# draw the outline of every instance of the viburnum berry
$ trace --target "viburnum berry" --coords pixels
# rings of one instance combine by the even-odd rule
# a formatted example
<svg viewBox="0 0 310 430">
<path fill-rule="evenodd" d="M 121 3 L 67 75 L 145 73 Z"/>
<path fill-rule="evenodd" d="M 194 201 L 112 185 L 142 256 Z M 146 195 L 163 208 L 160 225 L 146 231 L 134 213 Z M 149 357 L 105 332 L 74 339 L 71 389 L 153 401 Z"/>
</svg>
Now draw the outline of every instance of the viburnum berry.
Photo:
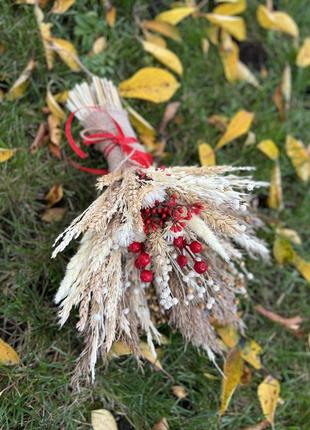
<svg viewBox="0 0 310 430">
<path fill-rule="evenodd" d="M 208 268 L 207 264 L 203 261 L 196 261 L 194 264 L 194 269 L 198 274 L 202 274 L 206 272 Z"/>
<path fill-rule="evenodd" d="M 135 267 L 139 268 L 137 269 L 142 269 L 148 265 L 150 263 L 151 259 L 150 255 L 149 254 L 144 252 L 139 255 L 135 261 Z"/>
<path fill-rule="evenodd" d="M 193 241 L 189 246 L 191 251 L 196 254 L 196 253 L 200 253 L 202 251 L 202 247 L 201 243 L 197 241 Z"/>
<path fill-rule="evenodd" d="M 188 264 L 188 258 L 184 255 L 179 255 L 176 260 L 179 266 L 182 268 Z"/>
<path fill-rule="evenodd" d="M 176 237 L 173 242 L 174 246 L 181 249 L 182 248 L 185 246 L 185 241 L 183 236 L 178 236 L 180 237 Z"/>
<path fill-rule="evenodd" d="M 133 242 L 129 245 L 128 250 L 134 253 L 139 253 L 142 249 L 142 243 L 138 242 Z"/>
<path fill-rule="evenodd" d="M 140 273 L 140 277 L 141 281 L 148 283 L 152 281 L 153 279 L 153 272 L 149 270 L 144 270 Z"/>
</svg>

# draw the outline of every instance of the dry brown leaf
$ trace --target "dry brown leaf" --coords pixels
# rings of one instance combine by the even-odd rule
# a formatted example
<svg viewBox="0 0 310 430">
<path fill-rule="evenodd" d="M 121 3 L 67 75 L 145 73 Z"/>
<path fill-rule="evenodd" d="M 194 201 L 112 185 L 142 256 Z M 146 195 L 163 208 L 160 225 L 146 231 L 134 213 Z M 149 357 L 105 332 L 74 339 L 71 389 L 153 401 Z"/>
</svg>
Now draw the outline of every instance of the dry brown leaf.
<svg viewBox="0 0 310 430">
<path fill-rule="evenodd" d="M 0 364 L 3 365 L 15 365 L 20 363 L 20 358 L 14 349 L 7 343 L 0 339 Z"/>
<path fill-rule="evenodd" d="M 241 356 L 241 352 L 237 348 L 233 348 L 228 354 L 224 366 L 224 373 L 221 397 L 220 415 L 223 415 L 227 409 L 232 396 L 238 385 L 239 385 L 242 374 L 244 362 Z"/>
<path fill-rule="evenodd" d="M 105 409 L 99 409 L 95 410 L 91 410 L 91 422 L 93 430 L 117 430 L 118 428 L 116 421 L 111 412 Z"/>
<path fill-rule="evenodd" d="M 47 90 L 46 101 L 48 107 L 51 113 L 57 118 L 62 121 L 63 120 L 65 119 L 65 113 L 61 107 L 60 107 L 55 98 L 49 89 L 50 85 L 49 85 Z"/>
<path fill-rule="evenodd" d="M 183 74 L 183 67 L 181 62 L 177 56 L 173 52 L 168 49 L 164 48 L 152 43 L 146 41 L 142 41 L 142 44 L 145 51 L 153 55 L 156 59 L 169 68 L 178 74 L 181 75 Z"/>
<path fill-rule="evenodd" d="M 173 120 L 179 108 L 181 103 L 179 102 L 170 102 L 166 107 L 159 127 L 159 131 L 162 135 L 164 133 L 169 122 Z"/>
<path fill-rule="evenodd" d="M 275 11 L 269 10 L 265 5 L 259 5 L 257 9 L 257 19 L 259 23 L 263 28 L 267 29 L 286 33 L 296 38 L 298 37 L 299 33 L 298 27 L 295 22 L 287 13 L 280 11 Z"/>
<path fill-rule="evenodd" d="M 244 41 L 246 38 L 246 28 L 244 19 L 241 17 L 229 16 L 210 13 L 204 15 L 208 20 L 208 21 L 217 26 L 218 26 L 224 30 L 226 30 L 229 34 L 235 38 L 240 41 Z"/>
<path fill-rule="evenodd" d="M 50 208 L 54 206 L 57 203 L 62 200 L 64 194 L 62 185 L 58 184 L 54 184 L 56 185 L 53 185 L 45 197 L 45 198 L 47 202 L 47 207 Z"/>
<path fill-rule="evenodd" d="M 252 380 L 252 372 L 250 368 L 244 364 L 243 369 L 243 371 L 240 380 L 240 385 L 245 386 L 250 384 Z"/>
<path fill-rule="evenodd" d="M 173 40 L 179 42 L 181 42 L 181 36 L 179 30 L 175 27 L 165 22 L 156 21 L 154 20 L 149 20 L 151 21 L 144 20 L 141 25 L 144 30 L 150 30 L 172 39 Z"/>
<path fill-rule="evenodd" d="M 184 386 L 179 385 L 175 385 L 171 387 L 173 393 L 177 398 L 182 399 L 186 398 L 188 394 Z"/>
<path fill-rule="evenodd" d="M 53 48 L 57 53 L 65 64 L 73 71 L 79 71 L 80 69 L 77 52 L 73 44 L 70 42 L 64 39 L 56 38 L 52 38 L 51 40 L 51 44 Z"/>
<path fill-rule="evenodd" d="M 35 154 L 46 142 L 48 137 L 48 129 L 46 123 L 41 123 L 38 128 L 36 135 L 32 143 L 31 142 L 30 150 L 29 148 L 31 154 Z"/>
<path fill-rule="evenodd" d="M 90 52 L 90 55 L 96 55 L 101 53 L 107 46 L 107 39 L 103 36 L 101 36 L 96 39 L 92 46 L 92 48 Z"/>
<path fill-rule="evenodd" d="M 160 13 L 156 18 L 157 21 L 165 22 L 172 25 L 176 25 L 180 22 L 185 18 L 192 14 L 196 11 L 196 7 L 186 6 L 184 7 L 179 7 Z"/>
<path fill-rule="evenodd" d="M 225 15 L 236 15 L 245 11 L 247 7 L 247 0 L 237 0 L 232 2 L 224 4 L 219 5 L 213 9 L 212 13 L 216 14 Z"/>
<path fill-rule="evenodd" d="M 264 430 L 271 425 L 270 424 L 267 420 L 266 420 L 264 420 L 255 425 L 241 429 L 244 430 Z"/>
<path fill-rule="evenodd" d="M 198 150 L 199 158 L 201 166 L 215 166 L 216 164 L 216 159 L 214 151 L 212 147 L 208 143 L 202 142 L 198 142 Z"/>
<path fill-rule="evenodd" d="M 163 69 L 152 67 L 145 67 L 136 72 L 131 78 L 120 83 L 119 88 L 121 95 L 126 98 L 135 98 L 147 100 L 156 103 L 164 102 L 170 99 L 178 89 L 180 85 L 172 74 Z"/>
<path fill-rule="evenodd" d="M 161 418 L 160 421 L 159 421 L 153 426 L 151 430 L 169 430 L 169 426 L 166 418 Z"/>
<path fill-rule="evenodd" d="M 75 0 L 55 0 L 55 1 L 51 10 L 52 13 L 58 14 L 62 14 L 66 12 L 75 2 Z"/>
<path fill-rule="evenodd" d="M 29 83 L 29 79 L 30 79 L 32 73 L 36 66 L 36 61 L 33 59 L 31 59 L 19 77 L 14 83 L 6 95 L 6 99 L 11 101 L 20 98 L 24 93 Z"/>
<path fill-rule="evenodd" d="M 16 152 L 16 149 L 0 148 L 0 163 L 3 163 L 7 161 L 13 157 Z"/>
<path fill-rule="evenodd" d="M 280 165 L 278 161 L 276 161 L 272 169 L 271 179 L 270 184 L 269 193 L 267 203 L 268 201 L 268 206 L 273 209 L 282 209 L 283 205 L 282 189 L 282 185 L 281 174 Z"/>
<path fill-rule="evenodd" d="M 228 117 L 221 115 L 215 114 L 208 117 L 207 122 L 212 125 L 220 131 L 223 132 L 225 132 L 227 128 L 229 121 Z"/>
<path fill-rule="evenodd" d="M 277 404 L 279 398 L 280 390 L 280 382 L 271 376 L 267 376 L 264 380 L 258 387 L 257 392 L 261 407 L 267 421 L 274 427 L 274 417 Z"/>
<path fill-rule="evenodd" d="M 305 39 L 303 44 L 298 53 L 296 60 L 296 64 L 297 66 L 302 68 L 309 67 L 310 65 L 310 37 L 309 37 Z"/>
<path fill-rule="evenodd" d="M 61 150 L 59 146 L 54 144 L 50 142 L 48 145 L 48 148 L 51 154 L 56 158 L 60 160 L 62 158 L 62 154 Z"/>
<path fill-rule="evenodd" d="M 66 210 L 65 208 L 57 207 L 53 208 L 49 208 L 45 210 L 41 217 L 42 220 L 48 223 L 57 222 L 61 221 L 63 218 L 65 214 Z"/>
<path fill-rule="evenodd" d="M 283 317 L 273 312 L 266 309 L 262 306 L 258 304 L 255 308 L 257 312 L 266 317 L 272 321 L 277 323 L 281 325 L 287 329 L 294 331 L 298 331 L 300 329 L 300 325 L 303 321 L 303 319 L 299 316 L 292 317 L 288 318 Z"/>
<path fill-rule="evenodd" d="M 240 110 L 231 120 L 229 123 L 226 131 L 217 144 L 215 149 L 220 149 L 225 145 L 239 137 L 248 132 L 251 126 L 254 119 L 254 114 L 250 112 L 244 110 Z"/>
<path fill-rule="evenodd" d="M 274 102 L 278 112 L 280 120 L 283 121 L 285 121 L 285 106 L 282 92 L 281 85 L 278 85 L 274 93 L 273 98 L 272 98 Z"/>
<path fill-rule="evenodd" d="M 116 22 L 117 10 L 115 6 L 111 6 L 106 13 L 106 20 L 109 26 L 112 28 L 114 27 Z"/>
<path fill-rule="evenodd" d="M 291 160 L 292 163 L 295 169 L 297 174 L 302 181 L 307 182 L 310 178 L 310 155 L 304 145 L 302 141 L 298 140 L 289 134 L 286 139 L 286 143 L 285 146 L 287 154 Z"/>
<path fill-rule="evenodd" d="M 275 161 L 279 159 L 279 154 L 280 156 L 279 150 L 275 143 L 271 140 L 269 139 L 268 139 L 261 141 L 257 146 L 257 148 L 262 152 L 270 159 Z"/>
</svg>

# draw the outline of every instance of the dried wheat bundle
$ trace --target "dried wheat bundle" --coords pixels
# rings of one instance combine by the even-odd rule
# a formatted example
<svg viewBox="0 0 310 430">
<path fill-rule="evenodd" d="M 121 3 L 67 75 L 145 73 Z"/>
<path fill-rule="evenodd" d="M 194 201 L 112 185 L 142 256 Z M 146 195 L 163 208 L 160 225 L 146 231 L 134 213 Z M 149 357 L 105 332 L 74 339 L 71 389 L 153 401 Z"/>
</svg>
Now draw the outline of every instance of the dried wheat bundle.
<svg viewBox="0 0 310 430">
<path fill-rule="evenodd" d="M 179 330 L 186 341 L 207 351 L 210 359 L 214 360 L 214 353 L 220 353 L 220 345 L 212 323 L 241 325 L 236 309 L 236 294 L 244 292 L 245 279 L 252 276 L 246 270 L 244 256 L 268 258 L 268 251 L 264 243 L 255 236 L 255 229 L 261 225 L 249 208 L 250 191 L 264 184 L 253 181 L 250 176 L 237 176 L 236 171 L 252 169 L 227 166 L 209 167 L 173 167 L 162 169 L 152 165 L 143 148 L 137 141 L 113 83 L 95 77 L 91 85 L 83 83 L 70 92 L 68 106 L 79 118 L 84 128 L 83 134 L 103 152 L 108 161 L 110 173 L 99 178 L 97 187 L 101 194 L 56 240 L 53 258 L 73 240 L 83 235 L 79 249 L 68 264 L 66 273 L 55 298 L 60 307 L 60 324 L 65 324 L 73 307 L 80 308 L 77 329 L 85 336 L 85 347 L 78 362 L 76 376 L 82 375 L 94 379 L 94 370 L 99 350 L 105 358 L 115 340 L 123 339 L 138 356 L 140 335 L 145 334 L 151 349 L 156 356 L 153 340 L 160 343 L 160 335 L 154 323 L 159 316 Z M 119 132 L 119 127 L 123 133 L 123 144 L 110 134 Z M 127 148 L 124 143 L 124 135 L 127 139 Z"/>
</svg>

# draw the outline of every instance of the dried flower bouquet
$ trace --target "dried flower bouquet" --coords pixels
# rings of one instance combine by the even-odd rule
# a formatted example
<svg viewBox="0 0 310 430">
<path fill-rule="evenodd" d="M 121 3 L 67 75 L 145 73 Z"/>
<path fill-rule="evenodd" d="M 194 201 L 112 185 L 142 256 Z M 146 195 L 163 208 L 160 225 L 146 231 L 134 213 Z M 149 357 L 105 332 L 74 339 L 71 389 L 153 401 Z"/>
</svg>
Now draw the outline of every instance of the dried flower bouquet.
<svg viewBox="0 0 310 430">
<path fill-rule="evenodd" d="M 236 176 L 237 171 L 248 171 L 252 169 L 228 166 L 208 167 L 181 167 L 159 168 L 151 165 L 151 158 L 137 141 L 113 83 L 95 77 L 91 85 L 83 83 L 70 92 L 68 107 L 79 119 L 84 127 L 83 136 L 88 144 L 92 143 L 107 157 L 110 173 L 99 178 L 97 184 L 100 195 L 56 240 L 53 258 L 73 240 L 83 235 L 79 249 L 68 264 L 65 276 L 54 299 L 60 306 L 60 324 L 65 324 L 73 307 L 79 307 L 78 331 L 84 335 L 85 346 L 77 365 L 75 377 L 86 376 L 93 380 L 98 352 L 105 358 L 115 340 L 122 339 L 139 356 L 139 338 L 144 333 L 155 357 L 154 339 L 159 344 L 161 336 L 156 327 L 156 320 L 163 319 L 179 330 L 187 342 L 204 349 L 212 361 L 221 349 L 213 323 L 242 325 L 237 313 L 236 294 L 245 292 L 245 278 L 250 278 L 244 263 L 244 256 L 268 258 L 268 251 L 264 243 L 256 237 L 255 230 L 261 223 L 249 209 L 250 191 L 265 184 L 253 181 L 249 176 Z"/>
</svg>

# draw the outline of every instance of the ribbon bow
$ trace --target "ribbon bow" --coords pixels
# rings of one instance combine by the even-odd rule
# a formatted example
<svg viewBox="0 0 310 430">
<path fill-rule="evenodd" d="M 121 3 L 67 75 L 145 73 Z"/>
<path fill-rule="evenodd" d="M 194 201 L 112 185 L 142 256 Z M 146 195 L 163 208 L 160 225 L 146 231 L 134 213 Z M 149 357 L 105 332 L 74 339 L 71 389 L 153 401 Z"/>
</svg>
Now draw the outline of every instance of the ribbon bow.
<svg viewBox="0 0 310 430">
<path fill-rule="evenodd" d="M 152 166 L 152 155 L 146 152 L 136 149 L 132 144 L 138 143 L 138 140 L 134 137 L 126 136 L 118 122 L 110 115 L 105 111 L 104 111 L 106 115 L 108 115 L 116 129 L 116 133 L 106 132 L 101 132 L 84 135 L 82 141 L 85 146 L 101 143 L 107 139 L 110 143 L 103 151 L 106 158 L 117 145 L 122 149 L 123 153 L 127 155 L 129 159 L 133 161 L 142 167 L 146 168 Z M 88 158 L 88 154 L 83 151 L 77 144 L 74 139 L 71 132 L 71 126 L 76 113 L 77 112 L 72 112 L 66 122 L 65 129 L 66 136 L 69 144 L 75 153 L 82 159 Z M 80 170 L 99 175 L 107 174 L 109 172 L 104 169 L 96 169 L 84 167 L 77 163 L 73 162 L 71 163 Z"/>
</svg>

